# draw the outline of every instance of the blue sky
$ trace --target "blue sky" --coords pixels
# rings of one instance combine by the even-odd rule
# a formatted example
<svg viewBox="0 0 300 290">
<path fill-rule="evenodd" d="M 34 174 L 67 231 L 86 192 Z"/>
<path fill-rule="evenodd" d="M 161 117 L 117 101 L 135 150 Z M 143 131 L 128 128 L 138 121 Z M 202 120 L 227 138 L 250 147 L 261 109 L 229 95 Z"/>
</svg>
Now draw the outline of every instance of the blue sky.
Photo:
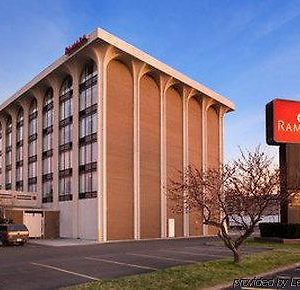
<svg viewBox="0 0 300 290">
<path fill-rule="evenodd" d="M 275 97 L 300 99 L 300 0 L 246 1 L 221 1 L 217 0 L 187 1 L 132 1 L 112 0 L 106 1 L 50 0 L 0 0 L 0 103 L 4 100 L 62 54 L 65 47 L 82 35 L 100 27 L 109 31 L 232 100 L 236 105 L 236 111 L 227 115 L 225 122 L 225 151 L 226 159 L 231 159 L 239 151 L 238 146 L 245 148 L 252 148 L 259 144 L 265 145 L 264 112 L 265 104 Z M 265 147 L 273 154 L 277 154 L 278 147 Z"/>
</svg>

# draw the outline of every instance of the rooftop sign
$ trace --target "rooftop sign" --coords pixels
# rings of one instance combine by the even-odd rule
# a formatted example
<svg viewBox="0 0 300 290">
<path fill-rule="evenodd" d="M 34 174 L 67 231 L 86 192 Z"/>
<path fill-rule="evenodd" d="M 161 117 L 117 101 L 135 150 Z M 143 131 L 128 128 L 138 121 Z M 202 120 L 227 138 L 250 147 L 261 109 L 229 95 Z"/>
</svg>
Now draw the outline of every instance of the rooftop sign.
<svg viewBox="0 0 300 290">
<path fill-rule="evenodd" d="M 279 145 L 283 143 L 300 143 L 300 101 L 276 99 L 266 105 L 266 123 L 267 143 L 270 145 Z"/>
<path fill-rule="evenodd" d="M 88 39 L 89 38 L 85 35 L 84 35 L 81 37 L 72 44 L 66 47 L 65 50 L 65 55 L 70 55 L 76 51 L 85 44 L 87 43 Z"/>
</svg>

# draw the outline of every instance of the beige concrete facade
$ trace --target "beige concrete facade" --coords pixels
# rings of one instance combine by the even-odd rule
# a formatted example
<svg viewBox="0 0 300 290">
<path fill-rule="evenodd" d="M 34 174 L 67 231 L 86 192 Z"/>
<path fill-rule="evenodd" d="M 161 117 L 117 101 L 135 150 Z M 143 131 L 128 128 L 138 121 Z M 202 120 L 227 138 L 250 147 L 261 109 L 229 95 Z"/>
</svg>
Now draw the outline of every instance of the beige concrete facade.
<svg viewBox="0 0 300 290">
<path fill-rule="evenodd" d="M 216 234 L 213 230 L 202 225 L 201 216 L 182 214 L 173 214 L 165 193 L 168 178 L 174 174 L 174 169 L 181 169 L 191 163 L 202 168 L 218 165 L 223 159 L 223 121 L 225 113 L 234 109 L 232 102 L 105 31 L 98 29 L 87 36 L 87 42 L 69 55 L 64 55 L 47 68 L 0 106 L 0 119 L 2 131 L 2 159 L 0 179 L 3 187 L 12 190 L 16 189 L 16 176 L 22 166 L 22 191 L 27 192 L 33 187 L 37 193 L 38 199 L 43 208 L 60 211 L 60 235 L 64 237 L 95 239 L 101 241 L 158 238 L 172 237 L 172 225 L 174 221 L 174 237 Z M 21 126 L 23 131 L 22 142 L 17 142 L 16 138 Z M 15 157 L 21 146 L 23 152 L 21 163 Z M 17 116 L 21 108 L 23 112 L 23 121 L 17 124 Z M 36 139 L 37 153 L 31 158 L 30 153 Z M 51 90 L 51 100 L 47 103 L 44 96 Z M 37 107 L 36 113 L 31 113 L 34 99 Z M 30 176 L 36 165 L 35 179 Z M 51 149 L 44 150 L 49 139 Z M 10 120 L 12 124 L 11 135 L 8 129 Z M 52 120 L 50 126 L 44 126 L 47 121 Z M 68 140 L 61 145 L 61 139 Z M 72 103 L 71 112 L 67 110 Z M 96 119 L 96 131 L 93 126 Z M 11 137 L 11 145 L 7 140 Z M 69 138 L 69 129 L 72 134 Z M 48 185 L 53 189 L 48 190 Z"/>
</svg>

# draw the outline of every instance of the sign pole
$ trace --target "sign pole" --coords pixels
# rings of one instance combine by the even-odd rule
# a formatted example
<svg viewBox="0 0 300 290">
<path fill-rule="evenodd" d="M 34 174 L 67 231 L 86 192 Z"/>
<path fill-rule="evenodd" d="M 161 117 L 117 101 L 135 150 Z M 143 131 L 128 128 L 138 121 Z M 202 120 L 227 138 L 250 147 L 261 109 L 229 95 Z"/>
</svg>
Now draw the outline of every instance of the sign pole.
<svg viewBox="0 0 300 290">
<path fill-rule="evenodd" d="M 280 175 L 280 193 L 287 196 L 287 148 L 286 144 L 281 144 L 279 147 L 279 155 Z M 280 219 L 281 223 L 288 223 L 288 201 L 282 201 L 280 205 Z"/>
</svg>

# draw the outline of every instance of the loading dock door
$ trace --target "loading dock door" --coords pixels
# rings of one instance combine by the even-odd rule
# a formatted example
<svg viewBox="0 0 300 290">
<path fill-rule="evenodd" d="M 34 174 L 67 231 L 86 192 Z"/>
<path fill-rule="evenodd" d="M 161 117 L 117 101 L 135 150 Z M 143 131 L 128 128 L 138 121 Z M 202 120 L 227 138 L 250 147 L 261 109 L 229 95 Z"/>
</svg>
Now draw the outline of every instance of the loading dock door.
<svg viewBox="0 0 300 290">
<path fill-rule="evenodd" d="M 42 224 L 43 220 L 42 217 L 42 213 L 26 212 L 24 212 L 24 223 L 27 227 L 29 231 L 29 237 L 34 238 L 41 238 L 42 236 Z"/>
</svg>

